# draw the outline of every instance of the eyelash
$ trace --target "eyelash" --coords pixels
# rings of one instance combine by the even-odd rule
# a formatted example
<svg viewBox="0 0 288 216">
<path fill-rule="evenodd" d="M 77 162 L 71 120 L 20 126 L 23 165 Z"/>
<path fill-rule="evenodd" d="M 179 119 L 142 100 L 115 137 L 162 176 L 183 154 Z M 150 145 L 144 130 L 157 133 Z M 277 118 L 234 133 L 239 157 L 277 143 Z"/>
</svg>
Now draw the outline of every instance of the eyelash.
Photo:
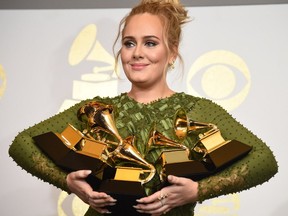
<svg viewBox="0 0 288 216">
<path fill-rule="evenodd" d="M 144 44 L 147 45 L 150 47 L 153 47 L 159 44 L 153 41 L 148 41 Z"/>
<path fill-rule="evenodd" d="M 126 41 L 122 43 L 124 44 L 123 45 L 127 48 L 129 48 L 135 45 L 136 44 L 131 41 Z"/>
<path fill-rule="evenodd" d="M 129 48 L 135 46 L 135 42 L 131 41 L 124 41 L 123 44 L 126 48 Z M 157 42 L 151 41 L 146 41 L 145 44 L 145 46 L 152 47 L 156 46 L 159 44 Z"/>
</svg>

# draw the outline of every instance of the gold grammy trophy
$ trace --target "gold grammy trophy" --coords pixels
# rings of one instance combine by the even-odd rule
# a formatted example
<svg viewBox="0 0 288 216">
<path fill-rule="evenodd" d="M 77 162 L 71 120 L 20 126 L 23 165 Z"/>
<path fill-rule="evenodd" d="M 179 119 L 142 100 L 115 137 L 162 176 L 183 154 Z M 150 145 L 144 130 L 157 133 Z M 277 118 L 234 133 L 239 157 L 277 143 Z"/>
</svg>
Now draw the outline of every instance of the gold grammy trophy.
<svg viewBox="0 0 288 216">
<path fill-rule="evenodd" d="M 163 148 L 162 152 L 159 157 L 155 165 L 162 167 L 158 171 L 161 182 L 163 186 L 167 184 L 167 176 L 170 174 L 177 176 L 187 177 L 191 177 L 195 180 L 200 179 L 204 174 L 207 175 L 208 171 L 204 165 L 204 164 L 199 161 L 195 160 L 190 160 L 190 149 L 186 146 L 182 144 L 172 140 L 166 137 L 158 131 L 154 129 L 150 133 L 150 137 L 148 143 L 148 151 L 152 151 L 154 149 L 158 148 Z"/>
<path fill-rule="evenodd" d="M 249 153 L 252 147 L 236 140 L 225 140 L 222 136 L 220 131 L 215 124 L 194 121 L 188 118 L 184 110 L 181 109 L 177 111 L 174 122 L 174 128 L 176 136 L 182 141 L 186 136 L 187 138 L 189 132 L 200 130 L 205 130 L 207 131 L 199 134 L 199 139 L 192 149 L 189 150 L 189 154 L 187 154 L 187 150 L 167 151 L 163 151 L 159 159 L 162 165 L 162 172 L 161 170 L 162 181 L 165 182 L 165 178 L 170 174 L 190 178 L 194 180 L 199 180 L 214 173 L 244 156 Z M 162 137 L 163 145 L 167 138 Z M 179 146 L 178 142 L 175 146 Z M 169 141 L 169 146 L 171 141 Z"/>
<path fill-rule="evenodd" d="M 130 215 L 143 215 L 136 212 L 133 207 L 136 203 L 136 199 L 146 196 L 143 185 L 151 180 L 155 174 L 155 168 L 145 160 L 134 146 L 134 137 L 130 136 L 124 139 L 119 134 L 115 125 L 113 117 L 113 106 L 93 101 L 81 107 L 78 111 L 77 116 L 80 121 L 86 122 L 87 127 L 82 133 L 69 124 L 61 134 L 51 132 L 34 137 L 37 145 L 59 166 L 69 171 L 84 169 L 89 169 L 93 171 L 86 180 L 91 185 L 94 190 L 106 192 L 117 200 L 117 205 L 108 208 L 113 212 L 120 212 Z"/>
</svg>

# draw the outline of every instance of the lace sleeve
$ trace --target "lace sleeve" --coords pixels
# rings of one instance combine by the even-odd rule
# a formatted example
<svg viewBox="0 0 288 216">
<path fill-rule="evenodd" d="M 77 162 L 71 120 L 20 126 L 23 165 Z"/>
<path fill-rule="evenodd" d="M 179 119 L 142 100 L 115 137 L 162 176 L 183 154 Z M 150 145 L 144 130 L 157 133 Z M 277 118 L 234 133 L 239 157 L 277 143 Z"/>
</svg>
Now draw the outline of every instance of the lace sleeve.
<svg viewBox="0 0 288 216">
<path fill-rule="evenodd" d="M 21 132 L 14 140 L 12 144 L 9 149 L 9 153 L 10 155 L 18 165 L 34 176 L 36 176 L 46 182 L 48 182 L 61 189 L 67 191 L 69 191 L 66 184 L 66 177 L 67 173 L 66 173 L 60 169 L 51 161 L 37 148 L 32 139 L 26 132 Z"/>
<path fill-rule="evenodd" d="M 192 119 L 207 122 L 215 123 L 221 131 L 222 136 L 227 140 L 232 140 L 234 139 L 254 147 L 248 155 L 221 171 L 213 175 L 199 181 L 198 192 L 199 201 L 202 201 L 222 195 L 241 191 L 263 183 L 267 181 L 277 173 L 278 169 L 278 165 L 272 152 L 268 146 L 260 139 L 237 121 L 221 107 L 208 100 L 201 100 L 194 108 L 190 114 Z"/>
<path fill-rule="evenodd" d="M 79 106 L 75 105 L 69 109 L 48 119 L 37 124 L 23 131 L 16 136 L 9 149 L 9 154 L 14 160 L 17 164 L 28 172 L 44 181 L 49 183 L 68 192 L 69 192 L 66 182 L 66 177 L 67 173 L 55 165 L 34 143 L 33 136 L 39 135 L 50 131 L 55 132 L 62 132 L 66 128 L 68 123 L 74 124 L 73 125 L 78 128 L 81 127 L 80 123 L 77 119 L 76 114 Z"/>
</svg>

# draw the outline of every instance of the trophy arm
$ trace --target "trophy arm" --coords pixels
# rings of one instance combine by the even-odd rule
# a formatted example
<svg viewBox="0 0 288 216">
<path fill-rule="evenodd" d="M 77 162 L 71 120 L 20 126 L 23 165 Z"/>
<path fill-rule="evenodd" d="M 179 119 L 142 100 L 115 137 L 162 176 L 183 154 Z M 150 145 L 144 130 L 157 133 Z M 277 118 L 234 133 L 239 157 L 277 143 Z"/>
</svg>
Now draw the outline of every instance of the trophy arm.
<svg viewBox="0 0 288 216">
<path fill-rule="evenodd" d="M 150 137 L 148 141 L 147 155 L 152 149 L 161 148 L 169 148 L 167 147 L 174 148 L 179 148 L 185 150 L 187 153 L 188 158 L 190 154 L 190 149 L 186 146 L 180 143 L 174 141 L 164 136 L 163 134 L 156 130 L 154 130 L 150 132 Z"/>
<path fill-rule="evenodd" d="M 177 137 L 181 140 L 182 140 L 187 137 L 187 134 L 192 131 L 195 131 L 201 129 L 211 129 L 201 135 L 208 135 L 215 132 L 217 130 L 217 126 L 215 124 L 203 122 L 200 122 L 189 119 L 185 111 L 186 110 L 180 109 L 176 112 L 174 122 L 174 130 Z"/>
<path fill-rule="evenodd" d="M 217 129 L 217 126 L 211 123 L 200 122 L 192 120 L 189 120 L 188 125 L 188 130 L 190 131 L 194 131 L 200 129 L 211 128 L 212 130 Z"/>
<path fill-rule="evenodd" d="M 136 164 L 141 167 L 145 167 L 148 168 L 148 172 L 147 170 L 143 171 L 150 174 L 144 179 L 142 179 L 140 180 L 142 184 L 149 182 L 154 176 L 156 172 L 156 170 L 154 166 L 146 161 L 131 143 L 125 142 L 124 141 L 123 145 L 119 145 L 114 151 L 110 153 L 109 158 L 113 160 L 114 161 L 117 159 L 124 160 L 135 163 Z"/>
</svg>

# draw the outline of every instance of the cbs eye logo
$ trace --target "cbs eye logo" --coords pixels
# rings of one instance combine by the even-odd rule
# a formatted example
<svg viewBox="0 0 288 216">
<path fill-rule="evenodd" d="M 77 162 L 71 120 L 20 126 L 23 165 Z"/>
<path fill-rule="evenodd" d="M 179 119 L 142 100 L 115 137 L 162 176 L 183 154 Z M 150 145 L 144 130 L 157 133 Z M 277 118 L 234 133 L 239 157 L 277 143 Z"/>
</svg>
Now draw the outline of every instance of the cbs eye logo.
<svg viewBox="0 0 288 216">
<path fill-rule="evenodd" d="M 195 96 L 205 97 L 210 99 L 222 106 L 226 109 L 230 111 L 236 108 L 244 101 L 248 94 L 251 86 L 251 78 L 249 70 L 246 64 L 243 59 L 234 53 L 224 50 L 214 50 L 216 51 L 211 51 L 202 55 L 194 62 L 189 71 L 187 79 L 187 89 L 189 93 Z"/>
</svg>

